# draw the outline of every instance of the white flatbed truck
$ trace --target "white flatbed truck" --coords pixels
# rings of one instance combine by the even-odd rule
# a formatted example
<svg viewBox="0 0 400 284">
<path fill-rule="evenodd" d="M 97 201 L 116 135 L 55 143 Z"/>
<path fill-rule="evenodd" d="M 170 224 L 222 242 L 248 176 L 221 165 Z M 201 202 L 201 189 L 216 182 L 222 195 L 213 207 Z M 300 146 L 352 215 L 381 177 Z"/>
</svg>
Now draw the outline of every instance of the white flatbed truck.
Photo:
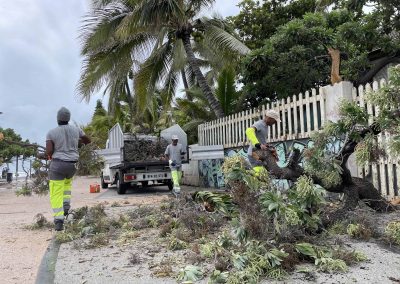
<svg viewBox="0 0 400 284">
<path fill-rule="evenodd" d="M 104 167 L 101 173 L 101 184 L 102 188 L 106 188 L 110 185 L 116 184 L 118 194 L 125 194 L 127 189 L 131 186 L 140 184 L 144 187 L 148 186 L 149 182 L 153 184 L 165 184 L 171 191 L 173 187 L 169 165 L 167 160 L 158 159 L 139 161 L 129 161 L 126 158 L 124 144 L 135 138 L 149 140 L 155 143 L 159 137 L 147 135 L 137 135 L 136 138 L 131 134 L 124 134 L 119 124 L 115 124 L 110 130 L 105 149 L 96 151 L 104 160 Z M 167 130 L 161 132 L 161 137 L 170 142 L 172 133 L 177 130 L 175 124 L 175 129 Z M 178 126 L 182 133 L 179 135 L 185 144 L 184 147 L 186 147 L 187 143 L 186 133 Z"/>
</svg>

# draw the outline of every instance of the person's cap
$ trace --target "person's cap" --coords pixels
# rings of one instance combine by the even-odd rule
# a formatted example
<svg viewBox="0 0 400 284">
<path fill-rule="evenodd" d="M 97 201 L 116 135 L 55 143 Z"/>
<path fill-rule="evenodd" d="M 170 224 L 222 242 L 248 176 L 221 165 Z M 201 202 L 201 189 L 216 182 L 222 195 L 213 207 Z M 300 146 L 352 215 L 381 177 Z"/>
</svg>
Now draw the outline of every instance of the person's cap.
<svg viewBox="0 0 400 284">
<path fill-rule="evenodd" d="M 279 112 L 278 112 L 274 110 L 268 110 L 267 112 L 266 110 L 265 116 L 275 119 L 278 122 L 280 122 L 280 117 Z"/>
<path fill-rule="evenodd" d="M 177 135 L 172 135 L 171 138 L 173 140 L 178 140 L 179 139 Z"/>
<path fill-rule="evenodd" d="M 63 107 L 57 112 L 57 121 L 66 122 L 68 122 L 70 120 L 70 116 L 71 116 L 70 112 L 67 108 Z"/>
</svg>

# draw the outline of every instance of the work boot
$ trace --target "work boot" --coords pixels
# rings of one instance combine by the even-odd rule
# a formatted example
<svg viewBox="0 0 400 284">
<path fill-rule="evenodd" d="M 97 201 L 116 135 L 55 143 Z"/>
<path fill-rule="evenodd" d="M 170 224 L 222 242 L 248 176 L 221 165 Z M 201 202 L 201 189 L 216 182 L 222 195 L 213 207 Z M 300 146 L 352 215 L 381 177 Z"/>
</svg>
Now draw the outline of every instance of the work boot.
<svg viewBox="0 0 400 284">
<path fill-rule="evenodd" d="M 180 195 L 180 187 L 178 186 L 174 186 L 174 188 L 173 188 L 172 192 L 177 199 Z"/>
<path fill-rule="evenodd" d="M 70 204 L 69 203 L 65 203 L 64 201 L 63 208 L 64 212 L 64 216 L 68 216 L 70 208 Z"/>
<path fill-rule="evenodd" d="M 57 219 L 54 221 L 55 225 L 55 231 L 62 231 L 64 228 L 64 221 L 59 219 Z"/>
</svg>

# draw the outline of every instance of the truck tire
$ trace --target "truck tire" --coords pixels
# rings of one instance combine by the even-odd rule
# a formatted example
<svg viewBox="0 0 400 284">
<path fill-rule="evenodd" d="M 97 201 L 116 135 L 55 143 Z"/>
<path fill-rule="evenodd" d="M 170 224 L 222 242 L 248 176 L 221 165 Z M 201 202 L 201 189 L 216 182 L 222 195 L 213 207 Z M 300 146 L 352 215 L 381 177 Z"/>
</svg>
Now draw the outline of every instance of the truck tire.
<svg viewBox="0 0 400 284">
<path fill-rule="evenodd" d="M 166 185 L 167 185 L 169 190 L 171 191 L 173 188 L 173 184 L 172 180 L 168 180 L 170 181 L 167 181 Z"/>
<path fill-rule="evenodd" d="M 117 193 L 120 194 L 124 194 L 126 193 L 127 185 L 125 184 L 120 182 L 120 179 L 118 175 L 116 178 Z"/>
<path fill-rule="evenodd" d="M 108 183 L 105 183 L 102 175 L 101 177 L 101 187 L 104 189 L 108 188 Z"/>
</svg>

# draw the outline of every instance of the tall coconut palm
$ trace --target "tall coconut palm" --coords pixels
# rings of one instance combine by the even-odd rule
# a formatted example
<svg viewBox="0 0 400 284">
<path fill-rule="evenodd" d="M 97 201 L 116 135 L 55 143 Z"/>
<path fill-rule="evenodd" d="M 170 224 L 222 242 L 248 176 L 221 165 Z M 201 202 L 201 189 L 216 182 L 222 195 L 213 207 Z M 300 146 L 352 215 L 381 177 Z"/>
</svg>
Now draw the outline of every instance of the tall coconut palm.
<svg viewBox="0 0 400 284">
<path fill-rule="evenodd" d="M 139 109 L 151 101 L 155 90 L 158 87 L 173 94 L 176 89 L 180 77 L 184 74 L 183 79 L 195 78 L 205 96 L 210 103 L 213 111 L 217 117 L 223 116 L 224 112 L 206 80 L 201 68 L 205 63 L 202 53 L 194 48 L 199 42 L 208 48 L 208 52 L 222 60 L 227 53 L 245 54 L 250 50 L 236 38 L 228 32 L 224 21 L 217 18 L 197 17 L 203 8 L 210 7 L 216 0 L 93 0 L 94 9 L 82 28 L 83 49 L 82 53 L 85 57 L 84 67 L 78 88 L 80 95 L 87 98 L 105 82 L 115 83 L 117 78 L 126 77 L 130 70 L 134 70 L 134 92 L 137 97 Z"/>
<path fill-rule="evenodd" d="M 186 94 L 190 94 L 190 98 L 177 98 L 176 101 L 174 111 L 174 115 L 176 119 L 182 127 L 187 133 L 191 143 L 195 143 L 197 140 L 197 129 L 198 125 L 216 118 L 214 113 L 213 113 L 209 102 L 202 91 L 198 87 L 194 87 L 186 91 Z M 236 90 L 235 79 L 236 75 L 233 67 L 228 65 L 223 68 L 216 79 L 217 85 L 214 91 L 215 95 L 223 110 L 227 115 L 238 111 L 241 107 L 241 93 Z"/>
</svg>

